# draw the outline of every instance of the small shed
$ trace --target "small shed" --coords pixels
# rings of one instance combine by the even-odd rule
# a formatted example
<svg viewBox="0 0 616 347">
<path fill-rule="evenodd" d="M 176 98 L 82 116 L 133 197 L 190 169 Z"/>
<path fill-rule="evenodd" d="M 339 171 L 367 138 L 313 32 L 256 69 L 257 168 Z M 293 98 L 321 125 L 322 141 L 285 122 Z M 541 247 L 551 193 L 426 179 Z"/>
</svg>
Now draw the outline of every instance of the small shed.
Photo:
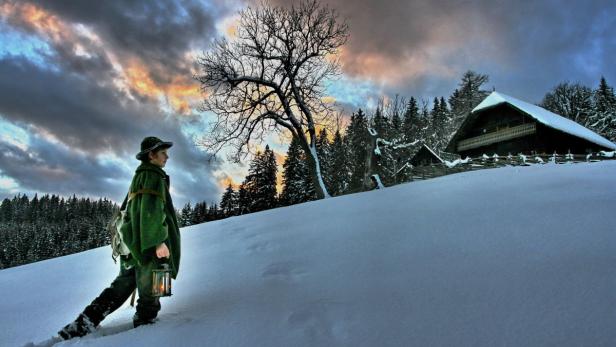
<svg viewBox="0 0 616 347">
<path fill-rule="evenodd" d="M 424 143 L 423 143 L 411 158 L 410 163 L 412 165 L 415 167 L 428 165 L 436 163 L 444 163 L 445 160 L 450 161 L 457 159 L 458 155 L 450 153 L 442 152 L 437 153 L 437 152 Z"/>
</svg>

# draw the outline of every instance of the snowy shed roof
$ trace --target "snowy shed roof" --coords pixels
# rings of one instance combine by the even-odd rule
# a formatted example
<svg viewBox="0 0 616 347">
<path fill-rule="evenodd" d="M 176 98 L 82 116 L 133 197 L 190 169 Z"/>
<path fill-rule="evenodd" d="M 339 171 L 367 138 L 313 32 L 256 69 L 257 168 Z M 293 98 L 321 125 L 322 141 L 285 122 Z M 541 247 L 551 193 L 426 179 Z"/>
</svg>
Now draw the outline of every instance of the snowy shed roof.
<svg viewBox="0 0 616 347">
<path fill-rule="evenodd" d="M 472 110 L 473 113 L 502 104 L 508 104 L 518 109 L 539 122 L 547 126 L 578 137 L 585 139 L 598 145 L 612 149 L 616 149 L 616 144 L 610 141 L 576 122 L 537 106 L 498 92 L 492 92 L 489 96 L 484 99 L 479 105 Z"/>
<path fill-rule="evenodd" d="M 436 157 L 439 161 L 444 162 L 444 160 L 438 155 L 428 146 L 424 143 L 423 146 L 424 147 Z"/>
</svg>

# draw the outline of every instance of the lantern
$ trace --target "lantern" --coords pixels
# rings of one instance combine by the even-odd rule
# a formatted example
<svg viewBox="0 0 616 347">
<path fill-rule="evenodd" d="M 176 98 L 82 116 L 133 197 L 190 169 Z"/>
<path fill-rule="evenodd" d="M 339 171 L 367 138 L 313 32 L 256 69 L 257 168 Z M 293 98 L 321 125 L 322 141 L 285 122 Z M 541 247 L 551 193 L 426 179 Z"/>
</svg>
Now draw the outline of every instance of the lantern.
<svg viewBox="0 0 616 347">
<path fill-rule="evenodd" d="M 152 295 L 156 297 L 171 296 L 171 270 L 168 263 L 163 263 L 161 268 L 157 269 L 153 269 L 153 286 Z"/>
</svg>

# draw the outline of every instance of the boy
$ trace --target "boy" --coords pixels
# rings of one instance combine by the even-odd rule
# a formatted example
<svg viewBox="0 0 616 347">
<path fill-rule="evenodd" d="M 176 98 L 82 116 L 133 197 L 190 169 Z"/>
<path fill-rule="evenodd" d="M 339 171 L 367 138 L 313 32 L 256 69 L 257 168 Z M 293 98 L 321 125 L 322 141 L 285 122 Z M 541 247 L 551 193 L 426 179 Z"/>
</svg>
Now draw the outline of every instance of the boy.
<svg viewBox="0 0 616 347">
<path fill-rule="evenodd" d="M 120 256 L 120 273 L 112 283 L 80 313 L 76 320 L 58 332 L 59 336 L 64 339 L 85 335 L 94 331 L 105 317 L 123 304 L 136 288 L 139 296 L 133 322 L 134 327 L 153 323 L 161 307 L 158 297 L 152 296 L 152 270 L 157 268 L 161 262 L 166 261 L 170 265 L 172 279 L 176 279 L 179 267 L 180 253 L 180 236 L 177 219 L 169 191 L 170 179 L 163 169 L 168 159 L 167 149 L 173 146 L 172 142 L 165 142 L 155 137 L 145 137 L 141 144 L 141 151 L 135 156 L 142 162 L 136 170 L 127 197 L 122 205 L 126 206 L 127 216 L 122 226 L 122 235 L 131 254 Z"/>
</svg>

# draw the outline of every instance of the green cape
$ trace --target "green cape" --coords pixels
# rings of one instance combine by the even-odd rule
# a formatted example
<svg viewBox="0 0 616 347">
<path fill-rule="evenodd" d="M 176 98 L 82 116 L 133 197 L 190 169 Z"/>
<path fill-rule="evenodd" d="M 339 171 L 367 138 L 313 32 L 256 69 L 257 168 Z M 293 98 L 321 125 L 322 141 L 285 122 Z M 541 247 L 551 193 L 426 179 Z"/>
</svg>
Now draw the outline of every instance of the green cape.
<svg viewBox="0 0 616 347">
<path fill-rule="evenodd" d="M 151 190 L 155 192 L 138 194 L 127 203 L 127 216 L 121 230 L 124 240 L 132 255 L 125 265 L 142 265 L 153 260 L 158 260 L 155 253 L 156 246 L 163 242 L 167 245 L 170 255 L 168 262 L 172 271 L 172 278 L 176 279 L 178 273 L 180 261 L 180 233 L 175 211 L 169 191 L 170 178 L 161 167 L 150 163 L 142 163 L 136 170 L 129 191 L 135 192 L 141 189 Z"/>
</svg>

